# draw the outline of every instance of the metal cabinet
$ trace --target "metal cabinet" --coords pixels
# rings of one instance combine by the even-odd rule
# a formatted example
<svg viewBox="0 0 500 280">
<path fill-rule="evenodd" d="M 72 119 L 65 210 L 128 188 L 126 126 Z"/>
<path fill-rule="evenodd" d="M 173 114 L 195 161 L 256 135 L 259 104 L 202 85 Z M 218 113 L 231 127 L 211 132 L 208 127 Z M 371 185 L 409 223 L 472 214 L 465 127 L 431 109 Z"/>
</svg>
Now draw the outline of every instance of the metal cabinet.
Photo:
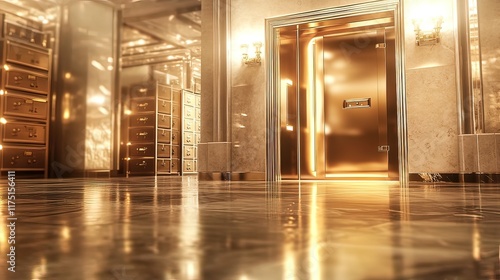
<svg viewBox="0 0 500 280">
<path fill-rule="evenodd" d="M 2 64 L 0 90 L 0 159 L 0 171 L 26 171 L 33 175 L 48 177 L 48 152 L 49 112 L 52 51 L 48 48 L 49 36 L 41 30 L 41 26 L 23 26 L 22 22 L 10 15 L 0 14 L 0 59 Z"/>
<path fill-rule="evenodd" d="M 182 144 L 182 174 L 193 174 L 197 173 L 197 162 L 198 158 L 197 149 L 197 144 L 199 143 L 200 135 L 201 113 L 200 115 L 201 99 L 200 94 L 187 90 L 182 90 L 182 137 L 183 135 Z"/>
<path fill-rule="evenodd" d="M 127 156 L 125 157 L 126 163 L 127 174 L 131 176 L 136 175 L 180 175 L 179 163 L 181 158 L 180 149 L 180 115 L 179 104 L 181 91 L 170 86 L 157 82 L 150 82 L 133 85 L 129 88 L 127 105 L 128 119 L 126 138 L 127 148 L 126 150 Z"/>
</svg>

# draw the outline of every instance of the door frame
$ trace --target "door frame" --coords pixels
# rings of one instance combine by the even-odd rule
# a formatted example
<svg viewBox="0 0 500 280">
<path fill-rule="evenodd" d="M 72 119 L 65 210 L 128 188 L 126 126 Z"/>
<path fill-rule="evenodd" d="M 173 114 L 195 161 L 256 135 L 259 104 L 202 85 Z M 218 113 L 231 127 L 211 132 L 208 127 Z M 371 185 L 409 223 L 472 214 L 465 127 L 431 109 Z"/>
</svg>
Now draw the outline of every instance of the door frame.
<svg viewBox="0 0 500 280">
<path fill-rule="evenodd" d="M 398 131 L 399 185 L 405 188 L 408 184 L 408 151 L 407 144 L 408 140 L 407 129 L 407 112 L 404 73 L 404 25 L 402 1 L 392 0 L 383 0 L 330 8 L 271 18 L 266 19 L 266 70 L 267 75 L 266 114 L 266 180 L 271 181 L 281 181 L 280 157 L 279 153 L 280 149 L 280 107 L 278 62 L 279 52 L 279 39 L 275 36 L 277 28 L 312 22 L 318 22 L 348 17 L 387 11 L 392 11 L 394 15 L 396 70 L 397 125 Z"/>
</svg>

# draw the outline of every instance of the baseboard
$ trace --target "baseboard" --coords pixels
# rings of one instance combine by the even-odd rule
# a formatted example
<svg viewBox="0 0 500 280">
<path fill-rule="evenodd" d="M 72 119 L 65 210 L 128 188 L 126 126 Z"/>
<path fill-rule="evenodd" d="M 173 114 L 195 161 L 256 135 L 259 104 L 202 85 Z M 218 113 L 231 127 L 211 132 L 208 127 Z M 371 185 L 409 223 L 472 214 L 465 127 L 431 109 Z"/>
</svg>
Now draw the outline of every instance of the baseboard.
<svg viewBox="0 0 500 280">
<path fill-rule="evenodd" d="M 409 182 L 438 182 L 461 183 L 500 183 L 500 174 L 496 173 L 409 173 Z"/>
<path fill-rule="evenodd" d="M 265 181 L 265 172 L 198 172 L 198 179 L 201 181 Z"/>
</svg>

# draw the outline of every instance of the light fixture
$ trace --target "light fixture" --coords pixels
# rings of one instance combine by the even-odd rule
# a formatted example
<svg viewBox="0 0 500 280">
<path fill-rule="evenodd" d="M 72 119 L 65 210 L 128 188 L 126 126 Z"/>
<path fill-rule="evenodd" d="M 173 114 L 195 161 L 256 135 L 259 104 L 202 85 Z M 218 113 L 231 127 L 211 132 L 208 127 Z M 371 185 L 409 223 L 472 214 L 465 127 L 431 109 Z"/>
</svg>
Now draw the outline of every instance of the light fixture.
<svg viewBox="0 0 500 280">
<path fill-rule="evenodd" d="M 262 43 L 260 42 L 254 42 L 253 45 L 255 49 L 254 50 L 254 57 L 250 57 L 249 54 L 249 48 L 248 44 L 245 44 L 241 45 L 242 61 L 244 63 L 247 65 L 260 65 L 261 63 L 261 51 Z"/>
<path fill-rule="evenodd" d="M 422 19 L 413 19 L 414 30 L 416 37 L 416 44 L 419 46 L 425 46 L 434 45 L 440 42 L 440 33 L 442 26 L 443 20 L 443 16 L 430 18 Z"/>
</svg>

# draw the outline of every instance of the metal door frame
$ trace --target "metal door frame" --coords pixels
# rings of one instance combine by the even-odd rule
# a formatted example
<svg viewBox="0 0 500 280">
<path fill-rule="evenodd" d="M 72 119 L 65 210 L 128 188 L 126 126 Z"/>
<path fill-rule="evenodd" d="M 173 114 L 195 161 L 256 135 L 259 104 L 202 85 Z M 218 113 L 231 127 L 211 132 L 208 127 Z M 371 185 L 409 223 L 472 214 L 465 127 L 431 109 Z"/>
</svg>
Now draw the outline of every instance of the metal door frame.
<svg viewBox="0 0 500 280">
<path fill-rule="evenodd" d="M 394 13 L 396 73 L 397 122 L 398 134 L 399 182 L 404 188 L 408 183 L 408 153 L 407 144 L 408 140 L 406 118 L 407 113 L 404 74 L 404 32 L 403 5 L 402 1 L 386 0 L 343 6 L 266 19 L 266 63 L 267 75 L 266 120 L 266 179 L 270 181 L 281 181 L 281 171 L 279 158 L 280 144 L 280 113 L 279 84 L 278 60 L 276 59 L 279 55 L 278 40 L 276 36 L 277 28 L 301 24 L 319 22 L 349 17 L 390 11 Z"/>
</svg>

